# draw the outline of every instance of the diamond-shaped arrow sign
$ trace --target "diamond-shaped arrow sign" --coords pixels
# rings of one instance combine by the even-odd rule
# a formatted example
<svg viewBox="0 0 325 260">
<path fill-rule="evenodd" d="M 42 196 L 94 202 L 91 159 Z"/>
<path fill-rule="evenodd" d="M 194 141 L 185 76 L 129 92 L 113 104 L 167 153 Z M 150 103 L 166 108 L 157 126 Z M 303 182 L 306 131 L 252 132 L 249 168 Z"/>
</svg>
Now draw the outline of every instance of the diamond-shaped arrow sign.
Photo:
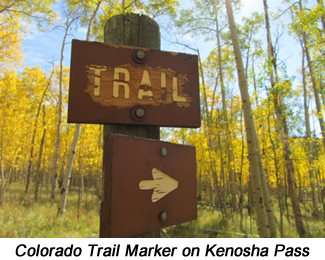
<svg viewBox="0 0 325 260">
<path fill-rule="evenodd" d="M 159 170 L 153 167 L 152 171 L 152 175 L 154 180 L 144 180 L 139 183 L 139 188 L 142 190 L 154 189 L 152 196 L 152 202 L 156 202 L 178 187 L 178 181 L 172 178 Z"/>
</svg>

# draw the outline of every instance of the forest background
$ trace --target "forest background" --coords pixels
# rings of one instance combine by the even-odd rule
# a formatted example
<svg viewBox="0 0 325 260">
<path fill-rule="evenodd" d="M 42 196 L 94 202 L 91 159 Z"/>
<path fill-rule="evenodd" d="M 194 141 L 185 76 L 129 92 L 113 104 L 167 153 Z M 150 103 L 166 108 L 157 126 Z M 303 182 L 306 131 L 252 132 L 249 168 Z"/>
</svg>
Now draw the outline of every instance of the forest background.
<svg viewBox="0 0 325 260">
<path fill-rule="evenodd" d="M 99 125 L 76 125 L 66 123 L 69 77 L 70 47 L 71 39 L 103 41 L 103 26 L 109 18 L 124 11 L 145 14 L 156 20 L 160 26 L 162 37 L 162 50 L 181 51 L 199 55 L 202 128 L 198 129 L 179 129 L 161 128 L 161 140 L 196 146 L 197 158 L 198 200 L 199 221 L 166 229 L 171 236 L 247 236 L 252 235 L 286 237 L 325 237 L 324 221 L 325 217 L 325 135 L 324 114 L 325 110 L 324 69 L 324 40 L 325 30 L 323 1 L 272 1 L 271 13 L 266 0 L 244 1 L 231 1 L 234 11 L 245 80 L 249 98 L 243 98 L 243 86 L 238 87 L 240 76 L 237 72 L 239 56 L 235 46 L 235 33 L 229 30 L 230 16 L 230 1 L 206 0 L 185 1 L 167 0 L 162 2 L 154 0 L 147 1 L 69 0 L 56 1 L 52 0 L 4 0 L 0 5 L 0 89 L 1 109 L 0 126 L 1 136 L 0 237 L 98 236 L 99 203 L 102 197 L 102 163 L 103 127 Z M 244 114 L 248 106 L 251 110 L 250 115 L 254 120 L 247 121 Z M 255 129 L 252 139 L 249 135 L 249 129 Z M 253 121 L 255 127 L 247 127 Z"/>
</svg>

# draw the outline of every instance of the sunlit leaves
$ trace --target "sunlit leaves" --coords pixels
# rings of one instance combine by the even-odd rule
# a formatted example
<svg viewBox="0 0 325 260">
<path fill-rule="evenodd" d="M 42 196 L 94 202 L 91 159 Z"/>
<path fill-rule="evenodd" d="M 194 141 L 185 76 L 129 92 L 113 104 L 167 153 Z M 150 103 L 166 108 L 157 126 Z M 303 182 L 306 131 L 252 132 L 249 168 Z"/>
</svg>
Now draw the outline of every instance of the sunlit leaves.
<svg viewBox="0 0 325 260">
<path fill-rule="evenodd" d="M 11 19 L 22 18 L 21 23 L 19 29 L 22 30 L 29 30 L 28 26 L 24 25 L 22 21 L 31 22 L 35 22 L 39 29 L 43 29 L 52 23 L 57 15 L 53 10 L 51 5 L 57 1 L 55 0 L 22 0 L 24 1 L 18 0 L 2 0 L 0 4 L 0 16 L 7 15 L 9 21 Z"/>
</svg>

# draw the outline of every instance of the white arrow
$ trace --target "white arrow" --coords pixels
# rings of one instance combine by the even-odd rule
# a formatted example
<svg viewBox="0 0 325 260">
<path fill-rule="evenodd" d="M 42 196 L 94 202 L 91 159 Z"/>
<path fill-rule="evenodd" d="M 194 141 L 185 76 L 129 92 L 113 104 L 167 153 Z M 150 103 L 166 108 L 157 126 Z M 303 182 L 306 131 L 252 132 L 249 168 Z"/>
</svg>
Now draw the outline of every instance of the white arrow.
<svg viewBox="0 0 325 260">
<path fill-rule="evenodd" d="M 152 175 L 154 180 L 144 180 L 139 183 L 139 188 L 142 190 L 154 189 L 151 200 L 153 201 L 151 202 L 156 202 L 178 187 L 178 181 L 174 179 L 162 172 L 155 168 L 153 168 L 152 171 Z"/>
</svg>

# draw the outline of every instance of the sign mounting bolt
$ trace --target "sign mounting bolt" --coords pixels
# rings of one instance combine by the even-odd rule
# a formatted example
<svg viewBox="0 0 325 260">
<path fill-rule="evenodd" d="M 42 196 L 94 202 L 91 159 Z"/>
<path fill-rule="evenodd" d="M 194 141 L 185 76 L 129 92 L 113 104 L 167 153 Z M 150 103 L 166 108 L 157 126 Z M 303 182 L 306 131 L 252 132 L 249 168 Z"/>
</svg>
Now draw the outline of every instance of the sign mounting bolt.
<svg viewBox="0 0 325 260">
<path fill-rule="evenodd" d="M 164 157 L 167 155 L 167 149 L 164 147 L 160 147 L 160 154 L 163 158 Z"/>
<path fill-rule="evenodd" d="M 163 211 L 159 214 L 159 218 L 161 222 L 162 222 L 166 221 L 167 217 L 167 213 L 164 211 Z"/>
<path fill-rule="evenodd" d="M 145 54 L 146 55 L 144 51 L 140 50 L 138 50 L 136 54 L 137 58 L 141 60 L 145 58 Z"/>
<path fill-rule="evenodd" d="M 140 118 L 144 116 L 145 114 L 145 112 L 143 108 L 138 108 L 136 111 L 136 116 L 140 117 Z"/>
<path fill-rule="evenodd" d="M 148 60 L 148 56 L 145 51 L 141 50 L 142 49 L 137 49 L 132 52 L 132 57 L 133 61 L 139 64 L 145 64 Z"/>
</svg>

